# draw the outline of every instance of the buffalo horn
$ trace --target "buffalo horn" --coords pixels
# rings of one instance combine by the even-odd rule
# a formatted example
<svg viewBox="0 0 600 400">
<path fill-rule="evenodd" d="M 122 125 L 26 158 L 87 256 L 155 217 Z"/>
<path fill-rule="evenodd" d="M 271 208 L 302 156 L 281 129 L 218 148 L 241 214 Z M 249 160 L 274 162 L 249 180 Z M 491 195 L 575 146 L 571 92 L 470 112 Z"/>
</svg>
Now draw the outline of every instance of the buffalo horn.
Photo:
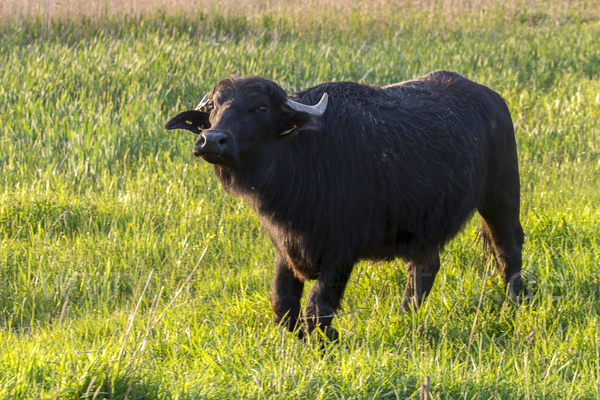
<svg viewBox="0 0 600 400">
<path fill-rule="evenodd" d="M 208 94 L 206 94 L 199 104 L 197 106 L 195 109 L 197 111 L 202 111 L 203 107 L 208 103 Z"/>
<path fill-rule="evenodd" d="M 328 95 L 325 91 L 322 96 L 322 97 L 318 104 L 311 106 L 299 103 L 292 100 L 288 98 L 286 104 L 288 106 L 294 110 L 307 113 L 313 116 L 318 118 L 322 116 L 326 109 L 328 101 Z"/>
</svg>

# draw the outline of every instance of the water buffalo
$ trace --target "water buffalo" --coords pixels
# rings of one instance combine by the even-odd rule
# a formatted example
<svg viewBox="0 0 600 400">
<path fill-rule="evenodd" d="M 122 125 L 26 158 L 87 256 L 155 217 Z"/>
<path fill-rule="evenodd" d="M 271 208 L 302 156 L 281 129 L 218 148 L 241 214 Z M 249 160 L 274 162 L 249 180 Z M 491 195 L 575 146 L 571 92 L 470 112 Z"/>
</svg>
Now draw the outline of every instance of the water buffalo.
<svg viewBox="0 0 600 400">
<path fill-rule="evenodd" d="M 457 234 L 476 209 L 482 217 L 482 234 L 492 249 L 508 293 L 515 298 L 524 290 L 521 278 L 523 232 L 520 222 L 520 186 L 516 142 L 510 112 L 502 97 L 490 89 L 449 71 L 436 71 L 416 79 L 382 87 L 346 82 L 326 83 L 289 95 L 274 82 L 260 77 L 230 76 L 216 84 L 195 109 L 181 113 L 167 122 L 165 129 L 187 129 L 199 135 L 192 150 L 194 155 L 214 165 L 214 170 L 225 191 L 244 198 L 253 208 L 277 249 L 271 301 L 276 321 L 297 332 L 301 336 L 320 327 L 332 341 L 338 337 L 331 324 L 354 266 L 358 260 L 390 260 L 399 257 L 407 262 L 407 282 L 403 300 L 403 308 L 418 307 L 430 291 L 440 266 L 439 252 L 448 241 Z M 307 280 L 317 280 L 308 295 L 303 317 L 300 302 L 304 285 Z"/>
</svg>

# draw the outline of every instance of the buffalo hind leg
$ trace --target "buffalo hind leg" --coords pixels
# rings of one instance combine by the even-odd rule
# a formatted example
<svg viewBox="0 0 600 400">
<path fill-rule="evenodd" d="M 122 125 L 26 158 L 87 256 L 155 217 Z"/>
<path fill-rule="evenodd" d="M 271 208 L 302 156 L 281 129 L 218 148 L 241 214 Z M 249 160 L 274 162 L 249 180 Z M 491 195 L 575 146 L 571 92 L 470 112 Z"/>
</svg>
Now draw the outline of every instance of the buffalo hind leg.
<svg viewBox="0 0 600 400">
<path fill-rule="evenodd" d="M 436 249 L 422 256 L 414 257 L 409 260 L 407 271 L 407 281 L 404 296 L 402 302 L 403 308 L 408 311 L 412 308 L 416 311 L 426 298 L 432 289 L 436 276 L 440 268 L 440 261 L 438 249 Z"/>
<path fill-rule="evenodd" d="M 344 291 L 352 271 L 352 264 L 346 267 L 338 269 L 336 274 L 332 274 L 332 276 L 321 274 L 311 289 L 308 296 L 305 311 L 305 328 L 309 336 L 315 329 L 320 328 L 325 334 L 330 341 L 336 341 L 340 338 L 337 332 L 331 325 L 335 313 L 340 306 Z"/>
<path fill-rule="evenodd" d="M 486 243 L 491 249 L 497 262 L 499 272 L 501 273 L 506 293 L 515 301 L 520 302 L 526 290 L 521 278 L 522 260 L 522 248 L 524 241 L 524 233 L 518 218 L 504 218 L 501 216 L 493 214 L 482 215 L 483 216 L 482 227 L 482 234 Z"/>
<path fill-rule="evenodd" d="M 520 208 L 520 190 L 518 169 L 515 156 L 515 162 L 504 173 L 493 180 L 493 184 L 489 184 L 490 188 L 484 197 L 482 203 L 478 206 L 478 210 L 483 219 L 482 228 L 482 234 L 486 243 L 491 249 L 497 262 L 499 271 L 502 275 L 506 293 L 514 300 L 519 302 L 526 289 L 521 279 L 522 259 L 522 248 L 524 241 L 524 233 L 519 220 Z"/>
<path fill-rule="evenodd" d="M 292 332 L 296 331 L 301 339 L 304 332 L 300 329 L 299 320 L 301 308 L 300 302 L 304 286 L 304 282 L 296 277 L 292 270 L 280 255 L 276 261 L 276 268 L 275 275 L 272 282 L 272 291 L 270 299 L 274 316 L 275 323 L 281 324 L 287 329 Z"/>
</svg>

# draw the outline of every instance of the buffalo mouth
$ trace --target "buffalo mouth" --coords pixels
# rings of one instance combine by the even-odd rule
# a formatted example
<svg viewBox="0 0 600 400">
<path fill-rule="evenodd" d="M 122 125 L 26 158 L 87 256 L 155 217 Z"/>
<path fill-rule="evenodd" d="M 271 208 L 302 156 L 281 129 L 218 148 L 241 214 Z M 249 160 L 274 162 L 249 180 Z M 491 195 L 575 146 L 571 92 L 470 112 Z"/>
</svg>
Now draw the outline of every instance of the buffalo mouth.
<svg viewBox="0 0 600 400">
<path fill-rule="evenodd" d="M 229 164 L 233 161 L 232 157 L 226 155 L 221 153 L 211 152 L 203 152 L 205 153 L 201 153 L 198 157 L 203 159 L 208 163 L 220 165 Z"/>
</svg>

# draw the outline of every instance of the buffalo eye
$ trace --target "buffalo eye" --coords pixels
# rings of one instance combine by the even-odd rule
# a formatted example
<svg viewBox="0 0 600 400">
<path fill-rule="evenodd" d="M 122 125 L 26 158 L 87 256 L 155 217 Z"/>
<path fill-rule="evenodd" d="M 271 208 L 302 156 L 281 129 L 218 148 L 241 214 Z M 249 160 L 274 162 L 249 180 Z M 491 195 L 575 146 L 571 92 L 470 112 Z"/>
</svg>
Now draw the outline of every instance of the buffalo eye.
<svg viewBox="0 0 600 400">
<path fill-rule="evenodd" d="M 264 105 L 260 107 L 259 110 L 264 113 L 268 111 L 268 106 L 266 105 Z"/>
</svg>

